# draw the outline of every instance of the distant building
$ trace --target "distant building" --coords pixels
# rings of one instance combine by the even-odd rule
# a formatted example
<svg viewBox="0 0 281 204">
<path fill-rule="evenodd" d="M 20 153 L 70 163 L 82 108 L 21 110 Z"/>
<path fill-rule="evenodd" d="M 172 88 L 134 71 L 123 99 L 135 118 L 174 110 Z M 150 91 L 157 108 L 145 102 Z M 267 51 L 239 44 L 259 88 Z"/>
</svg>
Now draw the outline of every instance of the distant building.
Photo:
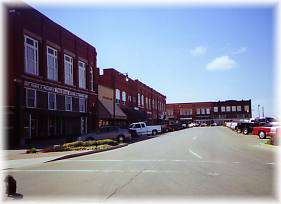
<svg viewBox="0 0 281 204">
<path fill-rule="evenodd" d="M 183 103 L 175 103 L 167 104 L 166 106 L 167 118 L 171 120 L 193 121 L 196 122 L 204 122 L 208 123 L 215 122 L 221 124 L 226 121 L 236 120 L 250 118 L 252 117 L 251 106 L 251 100 L 243 100 L 239 101 L 235 100 L 226 100 L 228 101 L 209 102 L 205 102 Z"/>
<path fill-rule="evenodd" d="M 8 116 L 8 125 L 7 137 L 8 146 L 13 147 L 23 144 L 30 140 L 62 139 L 69 136 L 83 134 L 95 127 L 95 116 L 93 112 L 93 108 L 97 100 L 97 93 L 98 71 L 96 67 L 96 49 L 89 44 L 54 22 L 36 10 L 27 5 L 19 6 L 6 5 L 7 35 L 7 99 L 6 104 Z"/>
<path fill-rule="evenodd" d="M 103 74 L 99 76 L 99 83 L 100 87 L 99 94 L 100 96 L 105 95 L 105 92 L 109 93 L 108 88 L 113 91 L 113 99 L 112 103 L 116 104 L 116 107 L 112 105 L 113 111 L 113 117 L 108 117 L 108 121 L 113 121 L 119 125 L 126 124 L 139 121 L 146 121 L 150 123 L 156 123 L 165 118 L 165 111 L 166 97 L 138 80 L 134 80 L 112 68 L 103 69 Z M 110 97 L 106 96 L 98 102 L 103 103 L 104 98 L 107 102 Z M 120 117 L 122 114 L 119 108 L 126 114 L 126 119 Z M 108 87 L 106 89 L 101 87 Z"/>
</svg>

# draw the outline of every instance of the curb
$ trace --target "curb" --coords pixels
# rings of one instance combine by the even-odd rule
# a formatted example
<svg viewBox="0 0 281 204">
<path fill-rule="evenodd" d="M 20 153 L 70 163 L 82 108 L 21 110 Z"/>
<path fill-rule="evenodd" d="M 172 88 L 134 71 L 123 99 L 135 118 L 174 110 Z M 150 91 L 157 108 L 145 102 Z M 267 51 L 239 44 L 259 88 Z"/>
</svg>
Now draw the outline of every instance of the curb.
<svg viewBox="0 0 281 204">
<path fill-rule="evenodd" d="M 72 154 L 67 155 L 51 160 L 43 162 L 44 163 L 46 163 L 60 160 L 72 158 L 86 155 L 102 152 L 111 150 L 116 149 L 127 146 L 129 144 L 125 143 L 117 146 L 112 146 L 111 148 L 99 150 L 95 150 L 84 152 Z"/>
</svg>

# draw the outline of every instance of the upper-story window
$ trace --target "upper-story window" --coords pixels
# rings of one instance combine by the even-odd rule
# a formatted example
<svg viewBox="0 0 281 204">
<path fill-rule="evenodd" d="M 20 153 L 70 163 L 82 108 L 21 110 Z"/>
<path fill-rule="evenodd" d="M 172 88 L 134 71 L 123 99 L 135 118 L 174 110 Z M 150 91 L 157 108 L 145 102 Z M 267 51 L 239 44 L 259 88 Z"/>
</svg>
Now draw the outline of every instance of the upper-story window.
<svg viewBox="0 0 281 204">
<path fill-rule="evenodd" d="M 196 114 L 199 115 L 200 115 L 200 109 L 198 107 L 196 110 Z"/>
<path fill-rule="evenodd" d="M 206 114 L 210 114 L 210 108 L 206 108 Z"/>
<path fill-rule="evenodd" d="M 221 108 L 221 112 L 225 112 L 225 106 L 222 106 Z"/>
<path fill-rule="evenodd" d="M 138 105 L 140 108 L 141 105 L 141 101 L 139 92 L 137 96 L 138 98 Z"/>
<path fill-rule="evenodd" d="M 126 102 L 126 92 L 124 90 L 122 93 L 122 101 L 124 105 Z"/>
<path fill-rule="evenodd" d="M 67 55 L 64 55 L 64 59 L 65 75 L 65 84 L 72 85 L 73 85 L 73 58 Z"/>
<path fill-rule="evenodd" d="M 30 37 L 25 35 L 24 37 L 25 41 L 24 40 L 25 54 L 25 72 L 31 74 L 35 75 L 39 75 L 38 60 L 38 41 Z"/>
<path fill-rule="evenodd" d="M 51 110 L 55 110 L 56 108 L 56 94 L 52 93 L 48 93 L 48 109 Z"/>
<path fill-rule="evenodd" d="M 78 62 L 79 74 L 79 88 L 84 88 L 85 90 L 86 86 L 86 66 L 84 62 L 80 61 Z"/>
<path fill-rule="evenodd" d="M 154 99 L 152 99 L 152 109 L 154 109 Z"/>
<path fill-rule="evenodd" d="M 58 65 L 57 54 L 57 50 L 51 47 L 47 46 L 47 75 L 48 79 L 57 81 L 58 79 Z"/>
<path fill-rule="evenodd" d="M 79 98 L 79 112 L 86 112 L 86 99 L 84 98 Z"/>
<path fill-rule="evenodd" d="M 203 107 L 201 110 L 201 114 L 205 114 L 205 109 Z"/>
<path fill-rule="evenodd" d="M 230 112 L 231 111 L 231 107 L 230 106 L 226 106 L 226 112 Z"/>
<path fill-rule="evenodd" d="M 90 84 L 90 90 L 93 91 L 94 87 L 94 85 L 93 82 L 94 84 L 93 80 L 94 82 L 93 77 L 94 79 L 93 74 L 93 70 L 91 66 L 90 67 L 90 74 L 89 78 Z"/>
<path fill-rule="evenodd" d="M 237 111 L 241 111 L 241 106 L 237 106 Z"/>
<path fill-rule="evenodd" d="M 151 111 L 151 99 L 149 97 L 148 102 L 148 107 Z"/>
<path fill-rule="evenodd" d="M 244 111 L 247 112 L 249 112 L 249 105 L 245 105 L 244 107 Z"/>
<path fill-rule="evenodd" d="M 70 96 L 65 96 L 65 110 L 68 111 L 72 111 L 72 97 Z"/>
<path fill-rule="evenodd" d="M 120 90 L 118 89 L 116 89 L 116 103 L 120 103 Z"/>
<path fill-rule="evenodd" d="M 32 89 L 26 89 L 26 106 L 29 108 L 35 108 L 36 106 L 36 90 Z"/>
<path fill-rule="evenodd" d="M 144 95 L 141 95 L 141 106 L 144 107 Z"/>
<path fill-rule="evenodd" d="M 218 112 L 218 107 L 214 107 L 214 112 Z"/>
<path fill-rule="evenodd" d="M 236 112 L 236 106 L 232 106 L 232 112 Z"/>
</svg>

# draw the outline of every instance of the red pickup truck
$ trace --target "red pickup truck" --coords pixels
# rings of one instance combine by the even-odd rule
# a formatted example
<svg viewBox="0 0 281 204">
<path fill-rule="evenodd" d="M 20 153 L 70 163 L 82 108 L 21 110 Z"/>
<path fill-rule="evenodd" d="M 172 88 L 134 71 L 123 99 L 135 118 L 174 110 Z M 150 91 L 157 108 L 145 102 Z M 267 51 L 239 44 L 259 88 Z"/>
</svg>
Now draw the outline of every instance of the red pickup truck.
<svg viewBox="0 0 281 204">
<path fill-rule="evenodd" d="M 263 126 L 257 127 L 253 127 L 252 134 L 254 135 L 258 135 L 260 139 L 266 139 L 266 137 L 270 135 L 270 132 L 272 127 L 276 127 L 280 125 L 280 123 L 276 122 L 273 122 L 269 123 Z"/>
</svg>

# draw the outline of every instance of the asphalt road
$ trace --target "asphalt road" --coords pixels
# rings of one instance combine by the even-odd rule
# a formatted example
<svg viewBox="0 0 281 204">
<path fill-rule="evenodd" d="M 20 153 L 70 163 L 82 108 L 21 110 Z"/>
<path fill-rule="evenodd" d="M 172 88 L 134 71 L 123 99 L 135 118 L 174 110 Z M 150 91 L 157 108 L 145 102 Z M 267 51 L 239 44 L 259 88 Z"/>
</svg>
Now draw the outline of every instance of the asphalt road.
<svg viewBox="0 0 281 204">
<path fill-rule="evenodd" d="M 276 149 L 258 144 L 258 140 L 252 136 L 240 136 L 225 127 L 203 127 L 188 129 L 164 134 L 154 138 L 137 142 L 122 148 L 105 152 L 58 161 L 14 169 L 5 171 L 16 178 L 18 188 L 17 192 L 23 195 L 23 200 L 34 200 L 47 201 L 53 199 L 73 200 L 78 201 L 88 200 L 103 201 L 117 199 L 172 199 L 176 198 L 189 199 L 199 199 L 220 198 L 224 199 L 263 198 L 275 199 L 275 170 L 277 165 L 275 159 Z"/>
</svg>

